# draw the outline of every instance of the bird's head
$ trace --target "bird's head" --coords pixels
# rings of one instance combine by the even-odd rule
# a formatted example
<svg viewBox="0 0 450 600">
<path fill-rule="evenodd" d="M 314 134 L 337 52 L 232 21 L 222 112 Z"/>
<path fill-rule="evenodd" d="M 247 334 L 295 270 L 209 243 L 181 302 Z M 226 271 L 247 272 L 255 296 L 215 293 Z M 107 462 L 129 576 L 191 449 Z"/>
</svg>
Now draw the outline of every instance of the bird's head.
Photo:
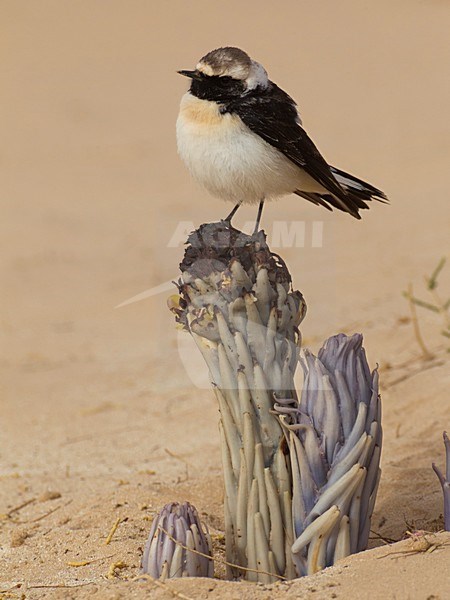
<svg viewBox="0 0 450 600">
<path fill-rule="evenodd" d="M 251 59 L 244 51 L 234 47 L 223 47 L 210 52 L 200 59 L 193 71 L 183 70 L 177 72 L 192 79 L 190 91 L 197 97 L 208 100 L 221 101 L 238 97 L 258 88 L 265 89 L 268 85 L 268 76 L 263 66 Z"/>
</svg>

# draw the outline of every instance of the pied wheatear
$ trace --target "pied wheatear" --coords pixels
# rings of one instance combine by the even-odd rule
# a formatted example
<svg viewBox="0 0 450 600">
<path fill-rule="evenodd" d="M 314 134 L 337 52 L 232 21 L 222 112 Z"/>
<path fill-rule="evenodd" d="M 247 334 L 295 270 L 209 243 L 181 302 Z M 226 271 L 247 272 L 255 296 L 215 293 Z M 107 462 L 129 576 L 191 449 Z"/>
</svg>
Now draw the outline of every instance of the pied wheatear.
<svg viewBox="0 0 450 600">
<path fill-rule="evenodd" d="M 381 201 L 388 200 L 383 192 L 369 184 L 328 164 L 305 131 L 294 100 L 269 79 L 263 66 L 250 58 L 244 51 L 234 47 L 224 47 L 209 52 L 199 61 L 194 70 L 182 70 L 178 72 L 192 80 L 189 91 L 183 96 L 177 121 L 177 142 L 179 154 L 195 179 L 205 186 L 213 195 L 236 204 L 226 221 L 230 221 L 242 203 L 259 203 L 256 227 L 258 228 L 264 202 L 287 194 L 294 193 L 317 205 L 321 205 L 330 210 L 334 207 L 360 219 L 359 210 L 368 208 L 366 202 L 375 199 Z"/>
</svg>

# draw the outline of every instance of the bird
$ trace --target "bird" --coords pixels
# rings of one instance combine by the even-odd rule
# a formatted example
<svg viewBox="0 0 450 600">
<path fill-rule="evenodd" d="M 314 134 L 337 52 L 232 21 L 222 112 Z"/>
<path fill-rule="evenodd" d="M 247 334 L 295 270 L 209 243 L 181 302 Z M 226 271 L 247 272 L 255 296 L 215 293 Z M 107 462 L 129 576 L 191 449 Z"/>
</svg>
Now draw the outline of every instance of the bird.
<svg viewBox="0 0 450 600">
<path fill-rule="evenodd" d="M 328 164 L 306 132 L 295 101 L 283 90 L 270 80 L 264 67 L 239 48 L 228 46 L 212 50 L 200 59 L 194 70 L 181 70 L 177 72 L 190 79 L 190 88 L 182 97 L 176 125 L 177 148 L 180 156 L 194 178 L 214 196 L 235 203 L 234 208 L 224 220 L 229 223 L 242 203 L 259 204 L 255 228 L 257 232 L 265 202 L 293 193 L 315 204 L 331 210 L 336 208 L 360 220 L 359 210 L 369 208 L 367 202 L 373 200 L 388 202 L 387 196 L 380 190 L 370 184 Z"/>
</svg>

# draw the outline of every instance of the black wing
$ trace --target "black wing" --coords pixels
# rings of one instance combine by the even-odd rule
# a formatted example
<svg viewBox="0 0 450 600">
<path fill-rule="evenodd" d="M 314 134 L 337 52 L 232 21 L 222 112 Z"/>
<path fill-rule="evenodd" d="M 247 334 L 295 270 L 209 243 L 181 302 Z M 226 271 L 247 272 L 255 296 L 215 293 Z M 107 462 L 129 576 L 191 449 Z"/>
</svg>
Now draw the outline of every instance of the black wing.
<svg viewBox="0 0 450 600">
<path fill-rule="evenodd" d="M 294 163 L 305 171 L 331 193 L 305 193 L 300 190 L 292 190 L 310 201 L 330 208 L 328 204 L 349 213 L 359 219 L 358 208 L 368 208 L 364 201 L 367 197 L 361 197 L 352 189 L 345 189 L 334 176 L 330 167 L 300 124 L 295 102 L 289 95 L 271 82 L 266 90 L 255 92 L 225 105 L 225 110 L 238 115 L 251 130 L 282 153 Z"/>
</svg>

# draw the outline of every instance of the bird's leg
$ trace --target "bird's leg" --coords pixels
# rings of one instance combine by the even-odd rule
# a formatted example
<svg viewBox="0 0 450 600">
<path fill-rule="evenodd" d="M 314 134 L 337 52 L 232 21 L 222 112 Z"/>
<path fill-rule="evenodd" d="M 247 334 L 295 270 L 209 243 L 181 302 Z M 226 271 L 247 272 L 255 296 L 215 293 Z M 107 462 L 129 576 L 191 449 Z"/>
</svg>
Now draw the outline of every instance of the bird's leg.
<svg viewBox="0 0 450 600">
<path fill-rule="evenodd" d="M 253 233 L 254 236 L 258 231 L 259 227 L 262 213 L 264 204 L 264 200 L 265 199 L 261 200 L 259 204 L 257 216 Z"/>
<path fill-rule="evenodd" d="M 231 220 L 241 205 L 242 204 L 242 200 L 236 204 L 230 213 L 223 221 L 231 225 Z"/>
</svg>

